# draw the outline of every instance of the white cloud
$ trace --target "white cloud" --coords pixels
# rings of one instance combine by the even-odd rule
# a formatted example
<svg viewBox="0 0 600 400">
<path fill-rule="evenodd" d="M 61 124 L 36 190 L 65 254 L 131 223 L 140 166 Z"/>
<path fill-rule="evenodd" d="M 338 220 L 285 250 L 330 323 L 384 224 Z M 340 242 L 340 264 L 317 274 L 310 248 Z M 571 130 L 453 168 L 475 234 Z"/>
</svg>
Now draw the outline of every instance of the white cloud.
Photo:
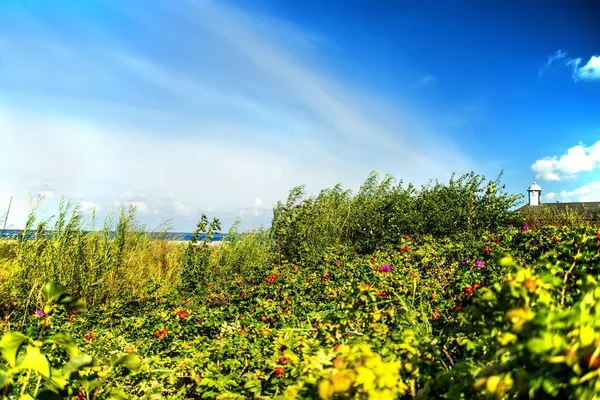
<svg viewBox="0 0 600 400">
<path fill-rule="evenodd" d="M 81 212 L 85 213 L 83 214 L 88 214 L 95 210 L 97 212 L 102 211 L 102 207 L 100 205 L 90 201 L 83 200 L 79 200 L 78 203 L 80 207 Z"/>
<path fill-rule="evenodd" d="M 571 191 L 562 191 L 558 193 L 551 192 L 545 195 L 544 198 L 550 201 L 558 200 L 559 199 L 564 202 L 581 202 L 600 201 L 600 181 L 594 181 L 596 182 L 589 183 Z"/>
<path fill-rule="evenodd" d="M 543 201 L 546 201 L 551 202 L 557 199 L 558 195 L 558 194 L 554 192 L 550 192 L 546 194 L 543 194 L 542 197 Z"/>
<path fill-rule="evenodd" d="M 587 147 L 581 144 L 575 146 L 567 150 L 567 153 L 559 157 L 555 155 L 543 158 L 534 162 L 531 169 L 536 173 L 536 179 L 551 181 L 558 181 L 575 178 L 581 172 L 590 172 L 600 166 L 600 140 L 594 144 Z"/>
<path fill-rule="evenodd" d="M 137 201 L 141 202 L 146 201 L 148 197 L 146 193 L 139 191 L 131 189 L 126 190 L 121 196 L 121 199 L 127 202 L 133 202 Z"/>
<path fill-rule="evenodd" d="M 241 216 L 248 215 L 255 217 L 266 216 L 272 216 L 272 208 L 264 206 L 261 198 L 256 198 L 252 207 L 248 207 L 242 210 L 240 213 Z"/>
<path fill-rule="evenodd" d="M 172 205 L 172 208 L 175 214 L 177 215 L 189 217 L 194 216 L 197 212 L 197 208 L 183 203 L 184 202 L 178 201 L 174 201 Z"/>
<path fill-rule="evenodd" d="M 591 57 L 585 65 L 581 66 L 583 59 L 581 58 L 571 58 L 567 57 L 567 53 L 559 49 L 556 53 L 548 57 L 548 61 L 542 66 L 539 73 L 540 77 L 551 65 L 557 61 L 561 62 L 568 67 L 572 69 L 572 76 L 575 81 L 581 80 L 588 81 L 600 80 L 600 55 L 592 55 Z"/>
<path fill-rule="evenodd" d="M 54 189 L 55 185 L 50 181 L 46 180 L 44 181 L 37 179 L 29 184 L 30 191 L 35 195 L 39 195 L 46 199 L 52 199 L 58 197 Z"/>
<path fill-rule="evenodd" d="M 600 80 L 600 55 L 598 56 L 592 56 L 586 64 L 581 67 L 577 67 L 579 64 L 579 61 L 575 67 L 575 78 L 583 80 Z"/>
<path fill-rule="evenodd" d="M 146 202 L 140 201 L 116 201 L 112 204 L 117 208 L 123 207 L 127 208 L 131 207 L 135 207 L 135 210 L 140 213 L 146 213 L 148 209 L 147 204 Z"/>
</svg>

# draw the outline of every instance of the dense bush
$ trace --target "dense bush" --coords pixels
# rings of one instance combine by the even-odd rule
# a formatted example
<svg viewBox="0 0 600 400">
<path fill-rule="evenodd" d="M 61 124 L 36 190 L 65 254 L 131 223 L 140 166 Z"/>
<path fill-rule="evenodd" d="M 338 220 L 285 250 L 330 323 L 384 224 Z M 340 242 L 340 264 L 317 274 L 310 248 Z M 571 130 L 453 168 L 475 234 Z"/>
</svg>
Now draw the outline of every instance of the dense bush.
<svg viewBox="0 0 600 400">
<path fill-rule="evenodd" d="M 507 194 L 500 183 L 501 173 L 496 180 L 486 182 L 485 177 L 470 173 L 457 178 L 453 176 L 447 185 L 437 181 L 419 189 L 410 184 L 406 187 L 401 180 L 397 185 L 392 177 L 387 175 L 379 182 L 377 173 L 371 173 L 356 195 L 343 190 L 339 184 L 332 189 L 324 190 L 316 196 L 305 198 L 303 186 L 292 189 L 286 203 L 279 202 L 274 209 L 272 228 L 277 250 L 283 259 L 295 262 L 314 262 L 326 248 L 335 245 L 344 245 L 362 254 L 372 253 L 377 247 L 399 244 L 404 236 L 418 237 L 426 235 L 441 237 L 462 234 L 476 236 L 488 231 L 495 231 L 502 227 L 520 225 L 520 216 L 510 211 L 517 203 L 521 196 Z"/>
<path fill-rule="evenodd" d="M 42 338 L 52 369 L 69 362 L 69 355 L 55 354 L 51 342 L 59 333 L 98 362 L 98 369 L 82 369 L 85 374 L 119 370 L 110 365 L 111 354 L 140 354 L 141 366 L 134 365 L 134 375 L 113 374 L 97 393 L 100 399 L 127 392 L 135 398 L 325 398 L 422 398 L 426 399 L 495 398 L 592 398 L 600 393 L 598 384 L 600 345 L 599 305 L 600 233 L 584 227 L 572 229 L 510 230 L 473 238 L 402 238 L 400 245 L 383 248 L 369 255 L 361 255 L 344 246 L 328 249 L 320 263 L 307 267 L 291 263 L 242 270 L 218 287 L 208 284 L 206 290 L 191 296 L 175 294 L 153 300 L 113 302 L 84 313 L 71 312 L 41 315 L 35 310 L 45 310 L 46 295 L 33 296 L 30 304 L 1 304 L 0 313 L 4 314 L 4 330 L 31 335 L 44 326 Z M 7 393 L 58 390 L 42 374 L 39 387 L 21 362 L 11 362 L 10 379 Z M 62 393 L 92 397 L 93 388 L 84 386 L 75 373 L 63 385 Z M 530 254 L 542 254 L 535 262 L 528 261 Z"/>
</svg>

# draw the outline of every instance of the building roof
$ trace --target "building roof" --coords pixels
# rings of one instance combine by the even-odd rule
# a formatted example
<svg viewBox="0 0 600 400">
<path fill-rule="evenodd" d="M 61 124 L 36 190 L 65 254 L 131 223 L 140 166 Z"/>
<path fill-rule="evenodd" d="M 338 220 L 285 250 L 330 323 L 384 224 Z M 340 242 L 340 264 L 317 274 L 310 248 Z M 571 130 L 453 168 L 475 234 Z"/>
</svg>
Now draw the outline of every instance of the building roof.
<svg viewBox="0 0 600 400">
<path fill-rule="evenodd" d="M 542 188 L 534 181 L 530 186 L 528 189 L 528 191 L 542 191 Z"/>
<path fill-rule="evenodd" d="M 526 209 L 536 210 L 540 210 L 544 208 L 553 208 L 562 211 L 564 211 L 568 209 L 576 212 L 585 215 L 586 219 L 595 220 L 600 220 L 600 202 L 570 202 L 560 203 L 543 203 L 538 206 L 534 206 L 526 205 L 521 207 L 516 211 L 528 210 Z"/>
</svg>

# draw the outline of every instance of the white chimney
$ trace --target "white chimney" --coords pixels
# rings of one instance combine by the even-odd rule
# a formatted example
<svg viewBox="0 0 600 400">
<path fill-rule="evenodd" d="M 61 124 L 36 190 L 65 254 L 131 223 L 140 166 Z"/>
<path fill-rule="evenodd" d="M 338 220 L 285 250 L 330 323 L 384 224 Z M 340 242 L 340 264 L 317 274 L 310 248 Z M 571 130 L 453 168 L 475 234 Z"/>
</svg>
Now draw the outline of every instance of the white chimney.
<svg viewBox="0 0 600 400">
<path fill-rule="evenodd" d="M 529 205 L 532 206 L 539 206 L 541 203 L 541 192 L 542 190 L 540 186 L 534 181 L 530 187 L 528 188 L 529 200 Z"/>
</svg>

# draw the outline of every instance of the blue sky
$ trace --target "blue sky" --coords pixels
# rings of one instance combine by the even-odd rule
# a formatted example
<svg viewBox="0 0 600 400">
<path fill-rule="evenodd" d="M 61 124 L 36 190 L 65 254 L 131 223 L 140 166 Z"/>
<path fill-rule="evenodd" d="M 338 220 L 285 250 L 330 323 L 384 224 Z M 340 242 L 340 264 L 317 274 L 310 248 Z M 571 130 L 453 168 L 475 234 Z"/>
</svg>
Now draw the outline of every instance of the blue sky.
<svg viewBox="0 0 600 400">
<path fill-rule="evenodd" d="M 534 176 L 543 189 L 543 201 L 600 201 L 600 13 L 591 2 L 359 1 L 287 1 L 109 0 L 65 1 L 5 0 L 0 3 L 0 171 L 0 210 L 6 209 L 11 195 L 14 199 L 9 224 L 20 228 L 29 207 L 29 197 L 40 193 L 45 196 L 41 217 L 51 217 L 61 196 L 79 201 L 87 214 L 95 207 L 101 217 L 123 205 L 136 204 L 140 221 L 152 229 L 169 219 L 176 230 L 191 231 L 201 212 L 220 217 L 226 227 L 238 216 L 247 228 L 269 223 L 272 206 L 295 186 L 305 183 L 310 194 L 340 182 L 356 190 L 372 169 L 417 184 L 473 171 L 493 178 L 504 168 L 507 187 L 510 192 L 524 193 Z"/>
</svg>

